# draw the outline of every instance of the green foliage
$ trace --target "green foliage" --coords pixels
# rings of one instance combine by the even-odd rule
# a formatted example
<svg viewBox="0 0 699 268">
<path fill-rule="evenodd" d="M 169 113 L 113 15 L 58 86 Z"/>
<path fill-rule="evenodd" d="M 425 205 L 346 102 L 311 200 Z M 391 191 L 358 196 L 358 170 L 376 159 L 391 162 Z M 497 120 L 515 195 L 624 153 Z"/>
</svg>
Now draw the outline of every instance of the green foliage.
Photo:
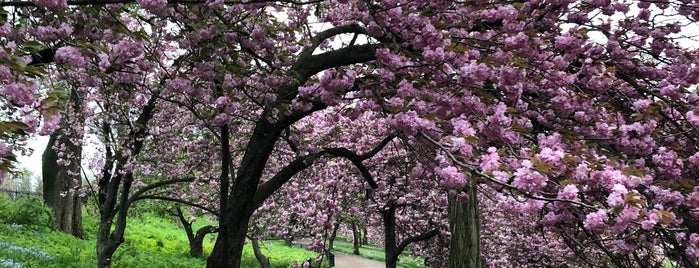
<svg viewBox="0 0 699 268">
<path fill-rule="evenodd" d="M 0 221 L 4 223 L 22 225 L 30 225 L 40 227 L 51 228 L 53 225 L 53 218 L 51 209 L 45 205 L 40 197 L 30 196 L 21 196 L 16 200 L 12 200 L 6 193 L 0 193 Z"/>
<path fill-rule="evenodd" d="M 270 259 L 270 268 L 286 268 L 291 267 L 294 261 L 298 262 L 300 264 L 309 259 L 315 259 L 319 254 L 299 247 L 288 247 L 283 240 L 268 240 L 266 241 L 260 241 L 260 248 L 262 253 Z M 247 243 L 243 251 L 243 258 L 244 262 L 241 263 L 241 267 L 262 267 L 255 258 L 251 243 Z M 317 267 L 317 263 L 313 263 L 313 267 Z"/>
<path fill-rule="evenodd" d="M 43 267 L 50 268 L 69 267 L 84 268 L 96 266 L 95 249 L 95 236 L 99 223 L 95 212 L 89 208 L 84 210 L 83 222 L 87 240 L 81 240 L 67 234 L 52 231 L 41 226 L 12 224 L 7 222 L 0 224 L 0 267 L 12 267 L 16 264 L 22 267 Z M 189 246 L 184 230 L 178 225 L 174 217 L 161 217 L 152 213 L 145 213 L 129 219 L 124 243 L 113 256 L 113 266 L 122 268 L 137 267 L 159 267 L 166 268 L 205 267 L 206 257 L 211 253 L 215 239 L 215 234 L 204 240 L 204 257 L 197 258 L 188 256 Z M 270 259 L 273 267 L 290 267 L 293 262 L 316 258 L 316 253 L 299 248 L 291 248 L 286 246 L 283 241 L 261 241 L 262 250 Z M 249 245 L 244 248 L 242 267 L 260 267 Z M 2 206 L 14 206 L 14 201 L 0 194 L 0 211 L 5 211 Z M 194 224 L 194 228 L 215 223 L 200 218 Z"/>
</svg>

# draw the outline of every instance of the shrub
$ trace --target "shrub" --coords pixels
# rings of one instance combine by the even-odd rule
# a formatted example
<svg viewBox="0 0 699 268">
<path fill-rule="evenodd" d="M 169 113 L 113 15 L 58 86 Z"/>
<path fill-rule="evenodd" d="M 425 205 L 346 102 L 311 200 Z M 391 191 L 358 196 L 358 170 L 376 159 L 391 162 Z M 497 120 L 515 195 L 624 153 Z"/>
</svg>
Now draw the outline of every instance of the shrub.
<svg viewBox="0 0 699 268">
<path fill-rule="evenodd" d="M 53 226 L 53 218 L 51 209 L 45 205 L 40 197 L 30 196 L 23 196 L 15 200 L 10 199 L 6 194 L 2 193 L 0 196 L 0 220 L 4 223 L 22 225 L 29 225 L 50 228 Z"/>
</svg>

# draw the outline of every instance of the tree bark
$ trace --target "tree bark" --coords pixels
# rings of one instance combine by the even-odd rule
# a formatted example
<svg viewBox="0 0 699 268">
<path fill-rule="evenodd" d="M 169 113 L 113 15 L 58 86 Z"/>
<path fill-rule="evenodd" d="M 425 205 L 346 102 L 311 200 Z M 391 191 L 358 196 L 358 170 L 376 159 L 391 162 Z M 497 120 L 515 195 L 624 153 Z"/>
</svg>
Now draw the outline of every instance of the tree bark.
<svg viewBox="0 0 699 268">
<path fill-rule="evenodd" d="M 477 268 L 484 267 L 480 255 L 480 233 L 479 212 L 477 194 L 475 186 L 469 186 L 467 190 L 468 196 L 468 202 L 460 202 L 457 197 L 449 196 L 448 215 L 451 237 L 449 247 L 449 268 L 453 268 L 472 267 Z"/>
<path fill-rule="evenodd" d="M 207 261 L 207 268 L 239 267 L 248 224 L 252 214 L 268 196 L 299 172 L 311 165 L 316 155 L 298 158 L 283 168 L 268 181 L 260 185 L 260 180 L 273 149 L 283 130 L 297 121 L 327 106 L 321 102 L 315 102 L 309 111 L 295 111 L 288 115 L 280 115 L 276 110 L 291 104 L 292 100 L 298 95 L 298 89 L 312 76 L 324 70 L 373 60 L 376 58 L 375 49 L 380 45 L 354 45 L 318 54 L 313 54 L 316 48 L 327 39 L 339 34 L 350 33 L 364 34 L 365 30 L 359 25 L 348 25 L 333 28 L 320 32 L 310 40 L 311 44 L 305 47 L 298 56 L 298 60 L 292 66 L 289 73 L 295 75 L 296 79 L 291 83 L 275 89 L 276 99 L 265 107 L 259 118 L 251 135 L 240 163 L 238 171 L 236 175 L 230 170 L 231 162 L 227 128 L 221 135 L 222 151 L 221 193 L 219 235 L 211 255 Z M 224 187 L 233 178 L 231 188 Z"/>
<path fill-rule="evenodd" d="M 360 250 L 359 252 L 360 246 L 360 236 L 358 233 L 358 229 L 356 221 L 356 219 L 351 221 L 351 224 L 353 236 L 353 254 L 358 255 L 360 255 Z"/>
<path fill-rule="evenodd" d="M 84 232 L 82 224 L 82 204 L 80 198 L 80 188 L 82 184 L 81 169 L 82 142 L 83 137 L 81 129 L 84 121 L 82 114 L 82 101 L 75 90 L 71 90 L 70 99 L 68 106 L 61 120 L 59 128 L 50 135 L 49 141 L 42 155 L 42 170 L 43 194 L 45 203 L 52 208 L 56 230 L 84 239 Z M 62 146 L 61 154 L 65 155 L 61 158 L 63 165 L 58 164 L 59 157 L 53 146 Z"/>
<path fill-rule="evenodd" d="M 192 222 L 187 220 L 179 207 L 177 207 L 176 211 L 176 215 L 180 221 L 184 228 L 187 236 L 190 248 L 189 252 L 190 256 L 197 257 L 202 256 L 203 252 L 203 240 L 207 234 L 218 232 L 218 228 L 216 226 L 208 225 L 201 228 L 194 232 L 192 226 Z"/>
<path fill-rule="evenodd" d="M 435 229 L 412 236 L 409 237 L 398 243 L 396 232 L 396 221 L 395 212 L 397 208 L 395 204 L 389 204 L 387 209 L 381 212 L 383 218 L 385 242 L 384 244 L 386 268 L 396 268 L 401 253 L 412 243 L 427 240 L 439 234 L 439 230 Z"/>
<path fill-rule="evenodd" d="M 388 209 L 382 213 L 383 218 L 385 242 L 384 240 L 385 262 L 386 268 L 397 268 L 398 257 L 400 253 L 397 247 L 396 229 L 395 216 L 395 206 L 389 205 Z"/>
<path fill-rule="evenodd" d="M 334 226 L 329 238 L 328 245 L 328 250 L 330 250 L 334 248 L 334 241 L 336 237 L 338 231 L 343 221 L 341 217 L 338 217 L 336 221 L 335 222 L 335 226 Z"/>
<path fill-rule="evenodd" d="M 261 252 L 258 239 L 253 237 L 252 241 L 253 251 L 256 258 L 260 263 L 261 267 L 262 268 L 269 268 L 270 266 L 270 260 Z"/>
</svg>

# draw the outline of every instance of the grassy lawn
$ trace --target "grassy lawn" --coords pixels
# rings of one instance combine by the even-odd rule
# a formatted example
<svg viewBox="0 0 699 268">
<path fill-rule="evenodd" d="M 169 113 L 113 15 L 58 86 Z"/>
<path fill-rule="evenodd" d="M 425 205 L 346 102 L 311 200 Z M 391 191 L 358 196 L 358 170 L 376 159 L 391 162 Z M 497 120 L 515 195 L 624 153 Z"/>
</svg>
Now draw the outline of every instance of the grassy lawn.
<svg viewBox="0 0 699 268">
<path fill-rule="evenodd" d="M 15 223 L 0 214 L 0 267 L 18 268 L 25 267 L 58 268 L 73 267 L 77 268 L 88 267 L 96 267 L 95 238 L 98 223 L 95 216 L 86 211 L 83 218 L 87 240 L 81 240 L 69 235 L 52 231 L 48 228 L 49 224 L 37 224 Z M 142 214 L 137 217 L 129 218 L 124 242 L 113 256 L 113 267 L 160 267 L 165 268 L 206 267 L 206 258 L 211 252 L 216 236 L 207 236 L 204 243 L 204 257 L 197 258 L 188 256 L 189 246 L 184 229 L 177 225 L 173 217 L 162 217 L 152 214 Z M 301 261 L 317 257 L 316 253 L 297 247 L 287 247 L 283 241 L 260 241 L 262 252 L 270 259 L 272 267 L 287 268 L 295 261 Z M 247 244 L 243 253 L 242 267 L 261 267 L 254 256 L 251 245 Z M 14 201 L 0 197 L 0 207 L 3 213 L 13 209 Z M 212 223 L 204 221 L 196 221 L 193 228 L 197 228 Z"/>
<path fill-rule="evenodd" d="M 360 248 L 360 256 L 378 261 L 385 262 L 385 258 L 384 249 L 368 245 L 362 245 Z M 412 256 L 406 253 L 402 253 L 399 259 L 398 267 L 407 268 L 422 267 L 426 267 L 424 264 L 424 259 L 421 257 Z M 343 253 L 352 254 L 353 250 L 353 246 L 352 242 L 338 238 L 334 243 L 334 251 Z"/>
</svg>

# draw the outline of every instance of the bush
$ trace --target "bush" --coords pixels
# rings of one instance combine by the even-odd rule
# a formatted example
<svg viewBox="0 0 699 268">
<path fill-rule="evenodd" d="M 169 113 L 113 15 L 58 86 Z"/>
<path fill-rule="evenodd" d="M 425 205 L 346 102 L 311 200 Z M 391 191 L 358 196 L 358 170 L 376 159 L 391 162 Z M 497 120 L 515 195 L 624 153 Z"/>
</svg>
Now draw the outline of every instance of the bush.
<svg viewBox="0 0 699 268">
<path fill-rule="evenodd" d="M 28 225 L 51 228 L 53 225 L 53 218 L 51 209 L 45 205 L 40 197 L 30 196 L 24 196 L 14 200 L 10 199 L 4 192 L 0 196 L 0 219 L 3 223 L 23 225 Z"/>
</svg>

